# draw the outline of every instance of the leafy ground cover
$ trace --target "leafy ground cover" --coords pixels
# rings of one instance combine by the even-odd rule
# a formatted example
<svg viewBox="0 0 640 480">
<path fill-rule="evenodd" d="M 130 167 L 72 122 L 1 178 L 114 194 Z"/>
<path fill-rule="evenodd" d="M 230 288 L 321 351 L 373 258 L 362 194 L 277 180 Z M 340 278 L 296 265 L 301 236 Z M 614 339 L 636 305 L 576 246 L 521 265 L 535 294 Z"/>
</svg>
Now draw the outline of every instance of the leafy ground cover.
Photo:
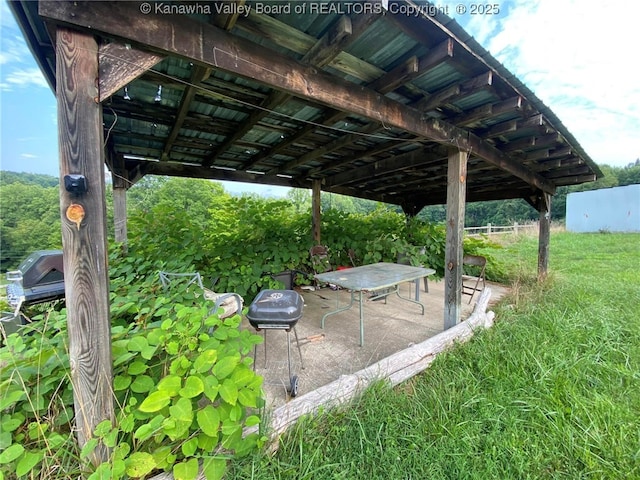
<svg viewBox="0 0 640 480">
<path fill-rule="evenodd" d="M 497 322 L 494 328 L 478 334 L 472 341 L 439 357 L 429 370 L 396 388 L 377 385 L 348 407 L 303 420 L 282 438 L 276 455 L 259 454 L 234 464 L 230 479 L 317 478 L 373 479 L 546 478 L 639 478 L 640 474 L 640 292 L 638 285 L 640 260 L 640 234 L 585 234 L 553 233 L 551 247 L 550 277 L 539 285 L 535 280 L 537 238 L 525 237 L 492 254 L 514 281 L 514 294 L 496 308 Z"/>
<path fill-rule="evenodd" d="M 296 213 L 289 202 L 231 198 L 218 202 L 215 209 L 194 209 L 187 215 L 161 204 L 153 208 L 153 214 L 131 217 L 128 249 L 112 244 L 109 261 L 112 337 L 113 385 L 116 414 L 114 425 L 105 420 L 94 431 L 94 437 L 80 449 L 74 439 L 74 403 L 64 303 L 36 305 L 26 315 L 34 321 L 0 343 L 0 480 L 18 477 L 64 479 L 85 475 L 91 478 L 146 478 L 160 472 L 171 472 L 180 480 L 195 479 L 201 464 L 209 480 L 223 477 L 229 458 L 248 453 L 263 443 L 263 435 L 242 436 L 243 428 L 260 424 L 261 380 L 252 370 L 251 348 L 261 337 L 238 331 L 240 315 L 223 321 L 201 303 L 200 293 L 186 286 L 167 292 L 160 284 L 158 272 L 201 272 L 207 287 L 240 293 L 248 304 L 259 289 L 278 283 L 268 274 L 291 268 L 309 269 L 310 223 L 308 214 Z M 336 213 L 324 215 L 323 236 L 339 266 L 344 260 L 346 250 L 353 248 L 362 262 L 395 261 L 401 253 L 417 264 L 444 265 L 444 227 L 420 222 L 406 222 L 404 215 L 382 208 L 367 215 Z M 488 242 L 474 241 L 465 246 L 472 251 L 489 247 Z M 106 448 L 111 450 L 109 460 L 92 469 L 89 464 L 98 462 Z"/>
</svg>

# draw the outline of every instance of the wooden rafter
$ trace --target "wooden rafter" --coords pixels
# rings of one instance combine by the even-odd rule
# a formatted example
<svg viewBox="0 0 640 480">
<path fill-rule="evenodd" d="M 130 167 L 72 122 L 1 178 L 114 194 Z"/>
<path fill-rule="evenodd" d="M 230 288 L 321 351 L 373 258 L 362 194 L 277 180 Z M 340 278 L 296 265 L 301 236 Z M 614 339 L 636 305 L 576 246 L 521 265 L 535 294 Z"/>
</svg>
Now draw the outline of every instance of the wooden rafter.
<svg viewBox="0 0 640 480">
<path fill-rule="evenodd" d="M 365 88 L 356 88 L 350 83 L 303 66 L 291 58 L 283 56 L 218 29 L 187 18 L 164 18 L 160 15 L 147 16 L 148 22 L 134 23 L 139 12 L 125 3 L 109 5 L 109 15 L 100 11 L 103 7 L 97 4 L 90 9 L 81 4 L 53 4 L 43 3 L 40 8 L 43 16 L 59 21 L 70 22 L 81 28 L 91 27 L 93 32 L 101 32 L 109 36 L 128 38 L 163 52 L 176 53 L 194 62 L 218 68 L 257 80 L 273 87 L 310 100 L 341 109 L 396 127 L 424 138 L 472 152 L 501 168 L 547 192 L 553 192 L 555 188 L 553 184 L 474 134 L 460 129 L 440 119 L 425 119 L 420 112 Z M 118 9 L 117 15 L 113 15 L 113 9 Z M 285 77 L 280 72 L 288 72 Z"/>
<path fill-rule="evenodd" d="M 452 102 L 473 94 L 482 89 L 488 88 L 492 85 L 493 77 L 493 73 L 488 71 L 468 80 L 451 85 L 431 94 L 429 97 L 416 103 L 415 107 L 422 111 L 427 112 L 432 110 L 444 104 Z"/>
<path fill-rule="evenodd" d="M 424 73 L 435 66 L 440 64 L 453 56 L 453 42 L 449 39 L 439 45 L 427 54 L 419 59 L 414 56 L 410 57 L 393 70 L 383 75 L 369 85 L 369 87 L 383 94 L 390 92 L 403 83 Z M 283 168 L 288 169 L 294 168 L 306 162 L 343 147 L 354 141 L 363 135 L 371 134 L 380 129 L 379 125 L 375 124 L 355 132 L 348 134 L 341 138 L 294 161 L 288 164 Z M 335 122 L 347 117 L 348 113 L 343 113 L 330 118 Z"/>
<path fill-rule="evenodd" d="M 437 153 L 419 148 L 409 152 L 383 160 L 377 161 L 359 168 L 338 174 L 325 180 L 325 187 L 330 190 L 331 187 L 364 181 L 368 181 L 384 175 L 389 175 L 408 168 L 422 167 L 436 160 L 442 160 L 443 156 Z"/>
<path fill-rule="evenodd" d="M 511 111 L 521 111 L 523 104 L 523 100 L 521 96 L 516 96 L 506 100 L 498 101 L 480 106 L 462 114 L 456 116 L 451 119 L 452 123 L 459 126 L 466 126 L 474 123 L 481 119 L 486 120 Z"/>
<path fill-rule="evenodd" d="M 537 114 L 526 119 L 514 119 L 494 125 L 482 132 L 475 132 L 478 134 L 487 138 L 494 138 L 505 134 L 517 132 L 518 130 L 535 127 L 540 127 L 544 125 L 544 119 L 542 114 Z"/>
<path fill-rule="evenodd" d="M 246 2 L 245 0 L 218 0 L 218 7 L 213 9 L 211 23 L 218 27 L 228 31 L 234 27 L 241 13 Z"/>
<path fill-rule="evenodd" d="M 188 114 L 191 103 L 196 94 L 198 85 L 209 77 L 211 70 L 210 68 L 194 65 L 189 84 L 184 90 L 179 106 L 177 114 L 170 133 L 166 141 L 161 158 L 165 160 L 169 158 L 169 154 L 175 142 Z"/>
<path fill-rule="evenodd" d="M 354 41 L 351 19 L 343 15 L 314 45 L 304 56 L 301 62 L 319 67 L 326 65 L 347 45 L 347 40 Z M 240 128 L 203 161 L 203 166 L 207 167 L 211 165 L 216 157 L 225 151 L 239 139 L 247 133 L 261 120 L 270 114 L 273 109 L 292 98 L 292 95 L 276 90 L 261 104 L 261 108 L 253 112 Z"/>
<path fill-rule="evenodd" d="M 108 98 L 116 92 L 144 73 L 162 60 L 164 56 L 138 50 L 128 45 L 117 43 L 110 43 L 99 46 L 99 98 L 101 102 Z"/>
<path fill-rule="evenodd" d="M 349 168 L 354 171 L 352 166 L 354 161 L 370 158 L 375 158 L 391 150 L 415 143 L 415 139 L 401 139 L 400 138 L 377 144 L 373 147 L 354 155 L 347 156 L 347 158 L 341 161 L 335 162 L 312 169 L 306 173 L 308 177 L 321 176 L 325 176 L 328 170 L 342 169 Z M 332 181 L 333 186 L 339 183 Z"/>
</svg>

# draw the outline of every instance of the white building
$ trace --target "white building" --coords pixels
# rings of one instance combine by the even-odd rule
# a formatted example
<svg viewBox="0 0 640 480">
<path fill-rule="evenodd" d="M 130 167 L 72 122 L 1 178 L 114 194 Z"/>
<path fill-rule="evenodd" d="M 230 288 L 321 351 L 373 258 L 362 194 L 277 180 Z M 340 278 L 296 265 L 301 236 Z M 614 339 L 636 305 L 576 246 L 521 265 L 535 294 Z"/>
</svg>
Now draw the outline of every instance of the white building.
<svg viewBox="0 0 640 480">
<path fill-rule="evenodd" d="M 595 232 L 599 231 L 620 232 L 640 232 L 640 184 L 573 193 L 568 194 L 566 205 L 566 227 L 568 231 L 577 232 Z"/>
</svg>

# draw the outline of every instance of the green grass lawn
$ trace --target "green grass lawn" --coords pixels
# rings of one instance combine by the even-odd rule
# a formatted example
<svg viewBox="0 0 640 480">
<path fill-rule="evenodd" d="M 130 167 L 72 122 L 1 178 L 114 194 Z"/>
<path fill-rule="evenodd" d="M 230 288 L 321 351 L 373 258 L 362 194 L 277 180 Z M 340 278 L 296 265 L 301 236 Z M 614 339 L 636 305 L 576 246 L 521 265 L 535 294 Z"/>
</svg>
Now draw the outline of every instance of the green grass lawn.
<svg viewBox="0 0 640 480">
<path fill-rule="evenodd" d="M 554 233 L 551 239 L 550 278 L 542 284 L 536 283 L 537 237 L 524 237 L 493 253 L 514 283 L 514 294 L 497 306 L 495 327 L 477 334 L 470 342 L 439 356 L 428 371 L 393 389 L 379 384 L 349 406 L 302 421 L 282 438 L 278 452 L 271 456 L 260 454 L 234 464 L 228 478 L 281 479 L 491 479 L 564 478 L 625 479 L 640 478 L 640 234 L 584 234 Z"/>
</svg>

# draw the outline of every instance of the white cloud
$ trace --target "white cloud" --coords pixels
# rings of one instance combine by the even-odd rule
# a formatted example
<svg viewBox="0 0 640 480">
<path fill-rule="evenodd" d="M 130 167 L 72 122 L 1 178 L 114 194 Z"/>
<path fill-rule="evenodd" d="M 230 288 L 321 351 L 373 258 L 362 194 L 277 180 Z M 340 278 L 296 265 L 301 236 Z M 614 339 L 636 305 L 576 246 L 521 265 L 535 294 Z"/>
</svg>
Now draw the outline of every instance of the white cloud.
<svg viewBox="0 0 640 480">
<path fill-rule="evenodd" d="M 581 0 L 516 0 L 501 3 L 508 15 L 497 18 L 476 17 L 469 19 L 456 18 L 477 40 L 551 108 L 592 158 L 598 163 L 624 165 L 640 156 L 640 83 L 636 72 L 638 39 L 637 24 L 640 13 L 640 3 L 633 0 L 616 0 L 605 3 Z"/>
<path fill-rule="evenodd" d="M 38 156 L 33 154 L 27 153 L 24 153 L 20 154 L 21 159 L 22 158 L 25 158 L 29 159 L 38 158 Z"/>
<path fill-rule="evenodd" d="M 0 89 L 4 91 L 11 91 L 20 88 L 42 87 L 48 89 L 50 88 L 42 73 L 39 68 L 30 68 L 26 69 L 12 68 L 8 73 L 3 72 L 2 79 L 0 83 Z"/>
<path fill-rule="evenodd" d="M 0 65 L 4 65 L 12 63 L 24 63 L 24 59 L 26 55 L 32 56 L 24 40 L 18 35 L 3 34 L 2 37 L 2 47 L 0 50 Z"/>
<path fill-rule="evenodd" d="M 3 31 L 0 37 L 1 44 L 0 49 L 0 90 L 5 92 L 23 88 L 41 87 L 49 89 L 49 86 L 42 73 L 38 67 L 34 65 L 33 57 L 23 37 L 13 19 L 12 14 L 4 1 L 1 7 L 0 23 Z"/>
</svg>

